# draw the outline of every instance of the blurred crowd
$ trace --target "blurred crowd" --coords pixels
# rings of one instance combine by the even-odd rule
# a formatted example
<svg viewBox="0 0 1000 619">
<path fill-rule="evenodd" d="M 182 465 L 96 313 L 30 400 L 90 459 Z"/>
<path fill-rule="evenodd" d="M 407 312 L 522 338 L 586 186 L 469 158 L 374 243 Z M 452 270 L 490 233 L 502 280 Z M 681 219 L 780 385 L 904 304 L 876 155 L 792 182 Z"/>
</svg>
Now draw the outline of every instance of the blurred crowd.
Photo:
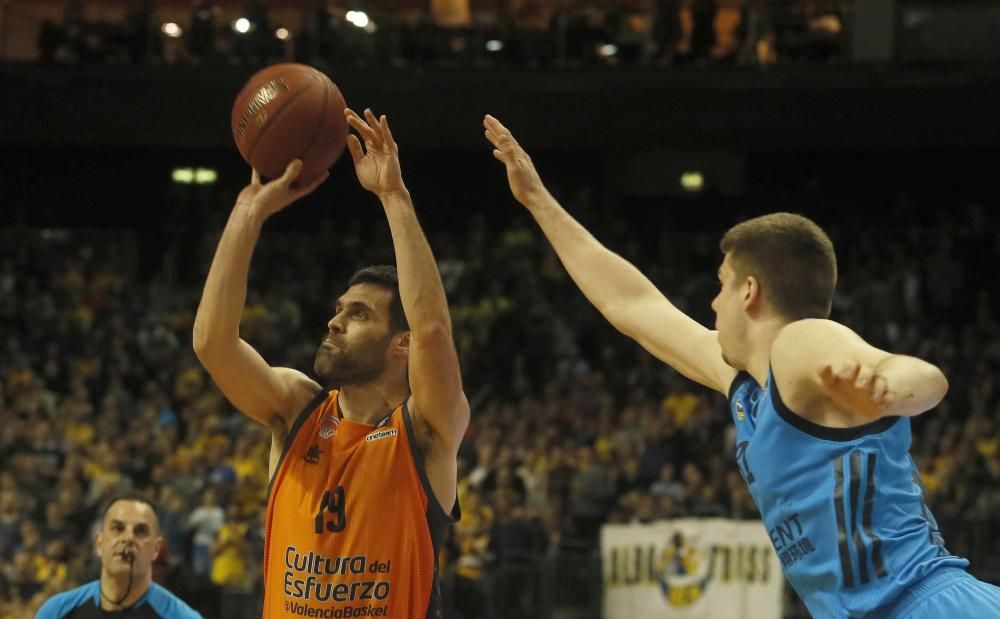
<svg viewBox="0 0 1000 619">
<path fill-rule="evenodd" d="M 358 2 L 343 0 L 301 2 L 295 11 L 269 9 L 263 0 L 248 0 L 240 13 L 225 11 L 212 0 L 196 0 L 185 20 L 167 16 L 154 0 L 131 0 L 121 21 L 88 19 L 86 0 L 68 0 L 61 20 L 47 19 L 38 31 L 38 56 L 43 62 L 264 64 L 291 58 L 324 68 L 356 65 L 464 67 L 515 67 L 701 64 L 770 64 L 780 62 L 827 63 L 846 57 L 852 3 L 848 0 L 520 0 L 505 2 L 485 0 L 458 0 Z"/>
<path fill-rule="evenodd" d="M 0 619 L 28 617 L 43 598 L 98 576 L 92 539 L 103 501 L 125 488 L 143 492 L 157 502 L 167 551 L 158 561 L 156 578 L 209 617 L 258 615 L 269 434 L 226 402 L 192 355 L 190 334 L 203 278 L 222 225 L 205 230 L 185 252 L 167 247 L 157 268 L 143 269 L 141 240 L 135 231 L 0 228 L 0 498 Z M 442 573 L 455 617 L 532 616 L 502 566 L 531 564 L 557 554 L 592 558 L 602 522 L 643 522 L 682 516 L 759 517 L 732 460 L 734 439 L 723 399 L 679 377 L 606 324 L 576 289 L 536 228 L 526 218 L 507 217 L 504 225 L 473 213 L 449 229 L 428 229 L 448 292 L 473 418 L 460 453 L 459 494 L 464 516 L 446 540 Z M 951 542 L 961 526 L 949 523 L 983 520 L 1000 510 L 1000 444 L 996 427 L 1000 338 L 991 268 L 1000 261 L 1000 216 L 975 204 L 932 218 L 914 217 L 916 207 L 901 200 L 881 208 L 900 224 L 890 230 L 825 221 L 839 249 L 841 277 L 834 315 L 880 346 L 940 363 L 952 383 L 946 402 L 915 421 L 913 453 L 921 468 L 927 498 Z M 386 226 L 350 220 L 323 222 L 310 230 L 268 230 L 257 248 L 241 333 L 270 363 L 309 370 L 333 302 L 353 269 L 392 260 Z M 563 196 L 608 245 L 639 265 L 677 305 L 709 324 L 718 253 L 718 230 L 674 230 L 665 222 L 647 221 L 643 239 L 614 213 L 601 214 L 584 191 Z M 197 265 L 192 273 L 177 269 L 178 262 Z"/>
</svg>

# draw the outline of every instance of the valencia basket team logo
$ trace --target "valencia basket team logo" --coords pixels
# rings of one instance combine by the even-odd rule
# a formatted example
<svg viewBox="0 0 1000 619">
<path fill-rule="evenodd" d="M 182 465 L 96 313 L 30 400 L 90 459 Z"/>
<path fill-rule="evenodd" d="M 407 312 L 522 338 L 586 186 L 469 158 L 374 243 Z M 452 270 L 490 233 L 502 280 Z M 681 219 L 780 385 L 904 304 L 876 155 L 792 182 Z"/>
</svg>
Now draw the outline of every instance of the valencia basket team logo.
<svg viewBox="0 0 1000 619">
<path fill-rule="evenodd" d="M 319 436 L 324 439 L 329 439 L 335 434 L 340 421 L 336 415 L 327 415 L 322 419 L 320 429 Z"/>
</svg>

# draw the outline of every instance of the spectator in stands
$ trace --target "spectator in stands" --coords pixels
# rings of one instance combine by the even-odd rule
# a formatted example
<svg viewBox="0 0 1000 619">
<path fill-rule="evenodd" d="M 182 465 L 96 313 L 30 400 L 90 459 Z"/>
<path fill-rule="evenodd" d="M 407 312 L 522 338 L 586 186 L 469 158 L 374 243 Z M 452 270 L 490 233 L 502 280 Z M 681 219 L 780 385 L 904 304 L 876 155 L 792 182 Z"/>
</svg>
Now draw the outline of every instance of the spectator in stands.
<svg viewBox="0 0 1000 619">
<path fill-rule="evenodd" d="M 193 531 L 192 548 L 192 570 L 195 575 L 201 577 L 208 577 L 212 567 L 212 549 L 216 542 L 217 536 L 225 521 L 225 513 L 219 502 L 218 493 L 214 488 L 208 487 L 202 493 L 202 504 L 193 510 L 188 518 L 186 526 Z"/>
</svg>

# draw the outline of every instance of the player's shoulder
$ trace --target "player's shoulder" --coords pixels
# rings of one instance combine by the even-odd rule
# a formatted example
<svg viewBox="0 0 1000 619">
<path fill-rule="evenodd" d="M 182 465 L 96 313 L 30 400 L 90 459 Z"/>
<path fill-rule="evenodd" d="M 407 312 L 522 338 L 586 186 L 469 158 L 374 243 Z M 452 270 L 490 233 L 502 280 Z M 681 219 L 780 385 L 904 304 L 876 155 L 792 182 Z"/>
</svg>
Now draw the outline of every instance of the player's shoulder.
<svg viewBox="0 0 1000 619">
<path fill-rule="evenodd" d="M 779 332 L 771 344 L 769 358 L 772 373 L 788 380 L 794 379 L 796 374 L 802 373 L 812 378 L 815 363 L 820 361 L 829 362 L 830 358 L 850 346 L 862 341 L 858 334 L 845 325 L 829 319 L 802 319 L 787 324 Z"/>
<path fill-rule="evenodd" d="M 834 320 L 818 318 L 807 318 L 794 321 L 784 325 L 772 343 L 772 353 L 777 348 L 789 347 L 794 348 L 808 343 L 813 340 L 825 340 L 829 338 L 857 337 L 856 333 L 848 327 Z"/>
<path fill-rule="evenodd" d="M 274 371 L 286 385 L 293 399 L 298 399 L 303 406 L 310 401 L 318 392 L 323 391 L 322 386 L 302 371 L 293 368 L 283 367 L 273 367 Z"/>
<path fill-rule="evenodd" d="M 194 610 L 186 603 L 177 596 L 165 588 L 155 583 L 151 583 L 148 595 L 147 600 L 150 605 L 159 615 L 165 619 L 203 619 L 201 614 Z"/>
<path fill-rule="evenodd" d="M 286 367 L 273 367 L 274 372 L 278 375 L 288 391 L 288 407 L 283 416 L 286 423 L 290 425 L 306 407 L 319 398 L 321 394 L 327 394 L 326 390 L 318 383 L 300 370 Z"/>
<path fill-rule="evenodd" d="M 56 594 L 47 600 L 41 607 L 36 615 L 36 619 L 56 619 L 64 617 L 74 610 L 99 594 L 99 581 L 92 581 L 74 589 Z"/>
</svg>

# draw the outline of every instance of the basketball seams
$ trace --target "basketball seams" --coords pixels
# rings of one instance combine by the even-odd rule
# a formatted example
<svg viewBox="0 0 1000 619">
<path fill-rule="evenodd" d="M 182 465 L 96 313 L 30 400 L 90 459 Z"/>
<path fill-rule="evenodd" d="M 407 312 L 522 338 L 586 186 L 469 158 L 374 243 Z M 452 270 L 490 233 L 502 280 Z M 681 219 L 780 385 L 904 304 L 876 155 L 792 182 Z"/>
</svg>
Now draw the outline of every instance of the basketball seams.
<svg viewBox="0 0 1000 619">
<path fill-rule="evenodd" d="M 299 155 L 300 158 L 304 157 L 306 153 L 310 152 L 318 137 L 325 129 L 330 119 L 328 111 L 330 96 L 331 85 L 325 77 L 314 71 L 312 75 L 323 84 L 323 95 L 324 97 L 321 114 L 322 122 L 317 124 L 312 136 L 302 151 Z"/>
<path fill-rule="evenodd" d="M 293 103 L 305 93 L 309 92 L 315 86 L 316 78 L 315 72 L 310 71 L 309 76 L 312 82 L 307 84 L 304 88 L 299 89 L 293 96 L 286 101 L 285 105 L 276 111 L 273 116 L 269 116 L 268 121 L 257 134 L 252 148 L 245 159 L 253 163 L 253 156 L 267 131 L 283 113 L 293 105 Z"/>
</svg>

